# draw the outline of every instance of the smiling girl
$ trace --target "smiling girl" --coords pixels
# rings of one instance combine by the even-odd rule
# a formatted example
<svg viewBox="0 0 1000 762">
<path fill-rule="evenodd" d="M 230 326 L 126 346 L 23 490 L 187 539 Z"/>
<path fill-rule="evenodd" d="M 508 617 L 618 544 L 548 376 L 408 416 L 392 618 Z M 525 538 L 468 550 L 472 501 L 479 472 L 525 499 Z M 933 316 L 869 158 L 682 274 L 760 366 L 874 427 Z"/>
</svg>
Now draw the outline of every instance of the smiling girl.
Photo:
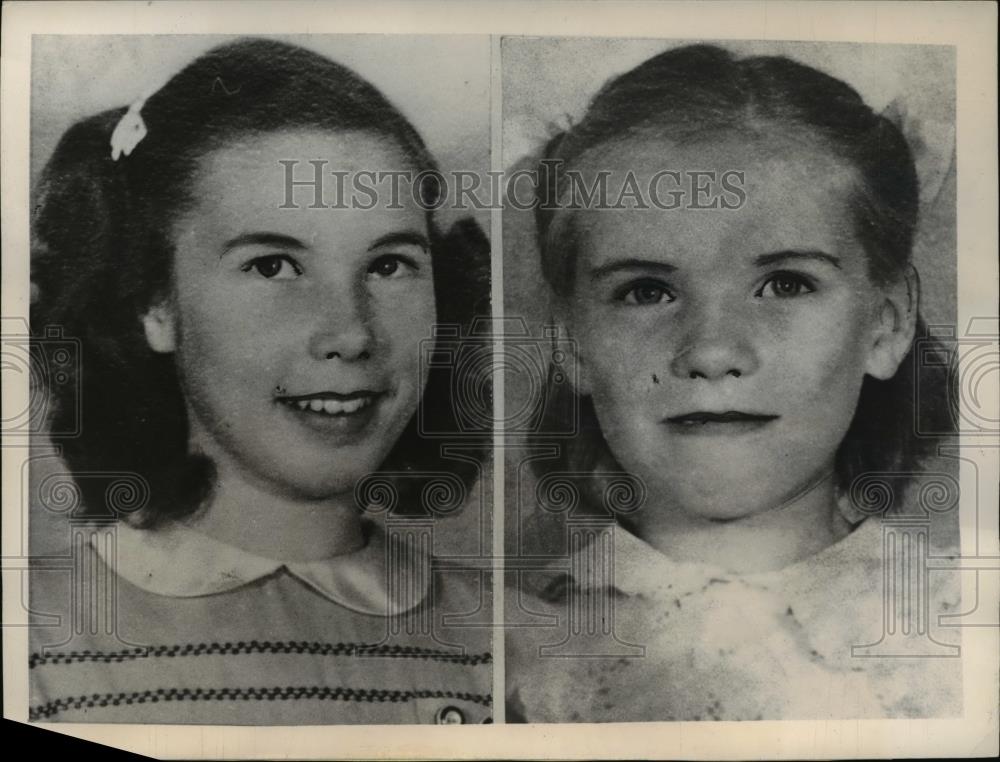
<svg viewBox="0 0 1000 762">
<path fill-rule="evenodd" d="M 31 716 L 35 720 L 268 724 L 479 722 L 489 717 L 489 645 L 474 631 L 452 632 L 440 626 L 442 612 L 474 608 L 453 574 L 431 580 L 426 552 L 365 517 L 360 483 L 379 471 L 401 475 L 392 487 L 399 515 L 430 516 L 423 495 L 433 477 L 469 487 L 470 464 L 444 460 L 418 437 L 418 405 L 436 431 L 457 431 L 442 378 L 429 377 L 419 353 L 435 322 L 467 322 L 486 248 L 480 234 L 439 235 L 428 209 L 410 195 L 366 209 L 284 205 L 285 161 L 345 170 L 429 171 L 435 164 L 414 128 L 375 88 L 347 69 L 307 50 L 275 41 L 245 40 L 214 49 L 193 62 L 147 99 L 83 120 L 67 131 L 46 168 L 36 203 L 32 279 L 38 291 L 31 321 L 38 331 L 55 324 L 80 341 L 84 358 L 77 376 L 83 404 L 82 435 L 65 443 L 63 454 L 95 523 L 73 555 L 75 574 L 38 570 L 31 581 L 32 609 L 61 619 L 32 629 Z M 119 516 L 107 500 L 100 474 L 126 474 L 143 485 L 149 500 L 137 511 Z M 56 419 L 72 414 L 72 400 L 57 398 Z"/>
<path fill-rule="evenodd" d="M 578 549 L 570 568 L 591 573 L 543 575 L 525 608 L 561 616 L 595 600 L 608 640 L 577 661 L 550 629 L 514 630 L 508 640 L 509 717 L 532 721 L 808 719 L 955 715 L 961 706 L 960 660 L 936 626 L 936 613 L 958 607 L 957 581 L 947 573 L 927 576 L 934 633 L 912 631 L 904 654 L 870 659 L 884 627 L 883 548 L 880 522 L 854 510 L 848 497 L 859 476 L 917 475 L 918 460 L 936 445 L 913 434 L 914 342 L 919 320 L 919 283 L 910 256 L 917 215 L 917 179 L 909 147 L 896 126 L 876 114 L 843 82 L 783 57 L 737 58 L 717 47 L 691 46 L 660 54 L 603 86 L 578 124 L 551 139 L 544 152 L 537 221 L 543 273 L 554 294 L 555 315 L 574 345 L 581 436 L 541 469 L 549 475 L 625 471 L 642 483 L 646 503 L 609 526 L 607 576 L 590 559 L 602 557 L 601 546 Z M 743 177 L 743 204 L 710 204 L 711 193 L 670 211 L 642 202 L 606 210 L 573 201 L 565 177 L 576 171 L 590 187 L 603 174 L 614 187 L 630 175 L 648 189 L 664 169 Z M 953 428 L 943 390 L 928 411 L 942 427 Z M 949 538 L 934 535 L 935 555 L 954 554 Z M 894 509 L 901 516 L 917 508 L 900 502 Z"/>
</svg>

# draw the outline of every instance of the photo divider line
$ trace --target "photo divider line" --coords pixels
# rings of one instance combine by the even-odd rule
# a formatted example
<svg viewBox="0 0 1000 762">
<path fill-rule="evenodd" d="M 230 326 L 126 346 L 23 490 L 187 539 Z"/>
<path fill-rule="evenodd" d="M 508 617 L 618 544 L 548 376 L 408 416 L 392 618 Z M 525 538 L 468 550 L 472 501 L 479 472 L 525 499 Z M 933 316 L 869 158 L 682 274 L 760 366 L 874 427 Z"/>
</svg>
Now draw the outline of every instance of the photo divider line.
<svg viewBox="0 0 1000 762">
<path fill-rule="evenodd" d="M 503 343 L 499 330 L 494 334 L 493 357 L 493 472 L 492 539 L 493 577 L 492 594 L 494 627 L 492 640 L 493 662 L 493 723 L 505 724 L 505 671 L 504 588 L 505 516 L 504 407 L 505 397 L 502 356 Z M 493 172 L 503 171 L 502 140 L 502 106 L 501 35 L 491 35 L 491 71 L 490 88 L 491 138 L 490 167 Z M 503 286 L 502 204 L 494 203 L 491 212 L 490 239 L 491 261 L 491 313 L 495 327 L 502 326 L 504 317 Z"/>
</svg>

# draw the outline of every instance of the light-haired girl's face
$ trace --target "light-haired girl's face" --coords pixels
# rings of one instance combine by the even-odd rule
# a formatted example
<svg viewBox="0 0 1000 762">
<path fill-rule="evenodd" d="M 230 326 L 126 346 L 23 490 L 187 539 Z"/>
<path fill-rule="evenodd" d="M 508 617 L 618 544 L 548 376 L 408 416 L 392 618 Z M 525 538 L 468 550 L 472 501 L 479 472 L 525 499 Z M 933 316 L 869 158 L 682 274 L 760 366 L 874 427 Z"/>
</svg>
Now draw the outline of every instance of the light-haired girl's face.
<svg viewBox="0 0 1000 762">
<path fill-rule="evenodd" d="M 574 210 L 578 247 L 574 294 L 563 304 L 563 317 L 579 350 L 582 392 L 591 394 L 602 431 L 619 464 L 645 481 L 652 495 L 691 515 L 721 519 L 744 517 L 787 502 L 832 472 L 835 453 L 852 420 L 865 374 L 890 377 L 899 363 L 901 341 L 885 338 L 896 318 L 887 313 L 885 294 L 871 282 L 847 204 L 854 179 L 853 171 L 821 150 L 806 144 L 734 138 L 678 148 L 662 141 L 632 139 L 592 154 L 583 174 L 606 168 L 619 177 L 634 169 L 642 189 L 661 169 L 744 173 L 745 202 L 737 209 L 723 207 L 720 187 L 713 188 L 719 208 L 689 209 L 690 195 L 675 209 Z M 703 192 L 695 204 L 711 204 Z M 730 207 L 736 196 L 724 194 Z"/>
<path fill-rule="evenodd" d="M 435 321 L 433 274 L 425 213 L 403 193 L 395 209 L 387 209 L 388 200 L 370 209 L 313 208 L 313 189 L 296 187 L 293 208 L 286 208 L 285 161 L 295 161 L 294 179 L 313 179 L 312 161 L 326 160 L 321 172 L 327 204 L 336 203 L 333 171 L 406 170 L 410 164 L 397 148 L 366 134 L 299 131 L 256 136 L 210 153 L 201 163 L 193 194 L 196 203 L 174 226 L 175 262 L 172 297 L 146 319 L 147 334 L 155 350 L 175 352 L 189 412 L 193 445 L 223 466 L 264 487 L 316 499 L 349 491 L 360 476 L 378 469 L 414 413 L 427 378 L 420 371 L 417 349 Z"/>
</svg>

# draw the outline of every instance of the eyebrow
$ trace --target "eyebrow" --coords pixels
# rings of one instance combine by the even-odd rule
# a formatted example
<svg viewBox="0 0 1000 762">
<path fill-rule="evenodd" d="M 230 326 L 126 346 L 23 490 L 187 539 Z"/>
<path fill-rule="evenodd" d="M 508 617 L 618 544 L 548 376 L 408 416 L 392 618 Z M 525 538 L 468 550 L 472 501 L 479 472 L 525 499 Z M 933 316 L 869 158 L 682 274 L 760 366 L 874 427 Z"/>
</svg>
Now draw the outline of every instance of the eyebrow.
<svg viewBox="0 0 1000 762">
<path fill-rule="evenodd" d="M 668 263 L 656 260 L 648 260 L 636 258 L 629 258 L 614 261 L 591 269 L 590 276 L 592 280 L 597 280 L 622 271 L 641 270 L 651 270 L 663 273 L 671 273 L 677 270 L 676 266 Z"/>
<path fill-rule="evenodd" d="M 283 234 L 270 232 L 256 232 L 238 235 L 224 244 L 222 251 L 223 256 L 234 249 L 245 246 L 268 246 L 302 251 L 308 248 L 306 244 L 295 237 Z M 415 245 L 429 252 L 430 244 L 426 237 L 416 232 L 399 232 L 385 235 L 379 238 L 369 246 L 368 251 L 392 245 Z"/>
<path fill-rule="evenodd" d="M 427 238 L 422 234 L 414 232 L 398 232 L 388 234 L 380 237 L 369 246 L 368 250 L 369 252 L 379 248 L 398 245 L 410 245 L 419 247 L 426 251 L 430 251 L 430 244 Z"/>
<path fill-rule="evenodd" d="M 816 250 L 785 250 L 757 256 L 754 261 L 757 266 L 763 267 L 782 262 L 800 260 L 807 260 L 822 261 L 835 267 L 841 270 L 841 262 L 839 258 L 824 252 Z"/>
<path fill-rule="evenodd" d="M 270 232 L 255 232 L 240 235 L 226 242 L 222 251 L 223 256 L 234 249 L 244 246 L 256 245 L 277 247 L 298 250 L 303 250 L 308 247 L 300 240 L 291 236 Z"/>
</svg>

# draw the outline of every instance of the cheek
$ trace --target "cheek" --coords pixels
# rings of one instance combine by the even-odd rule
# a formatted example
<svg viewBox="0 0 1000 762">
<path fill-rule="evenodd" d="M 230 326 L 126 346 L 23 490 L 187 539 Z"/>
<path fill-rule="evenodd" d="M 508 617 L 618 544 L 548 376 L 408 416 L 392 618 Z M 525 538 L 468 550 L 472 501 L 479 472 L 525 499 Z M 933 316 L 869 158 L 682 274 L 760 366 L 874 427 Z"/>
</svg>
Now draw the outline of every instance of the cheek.
<svg viewBox="0 0 1000 762">
<path fill-rule="evenodd" d="M 375 301 L 376 319 L 383 342 L 388 345 L 388 353 L 393 359 L 394 365 L 411 366 L 417 363 L 422 345 L 433 338 L 436 313 L 433 289 L 427 284 L 420 283 L 410 289 L 397 291 L 380 295 Z"/>
<path fill-rule="evenodd" d="M 794 394 L 815 405 L 817 411 L 835 411 L 839 415 L 856 403 L 866 366 L 868 333 L 862 306 L 854 303 L 851 307 L 824 314 L 821 319 L 801 322 L 795 326 L 775 333 L 781 338 L 767 352 L 767 361 L 770 371 L 766 376 L 775 388 L 785 388 L 790 395 Z"/>
<path fill-rule="evenodd" d="M 578 351 L 587 366 L 602 369 L 603 373 L 631 379 L 637 371 L 661 364 L 670 351 L 669 337 L 673 332 L 673 326 L 653 309 L 635 308 L 602 309 L 602 305 L 595 308 L 589 308 L 586 314 L 573 321 L 578 331 L 573 335 L 578 343 Z"/>
<path fill-rule="evenodd" d="M 224 288 L 211 288 L 212 281 L 207 279 L 200 285 L 178 283 L 178 292 L 184 296 L 177 299 L 178 336 L 177 360 L 181 374 L 188 380 L 189 392 L 205 394 L 203 387 L 210 384 L 217 394 L 224 394 L 226 389 L 258 385 L 261 379 L 288 366 L 294 349 L 303 345 L 302 336 L 294 335 L 296 323 L 301 326 L 304 317 L 291 316 L 285 306 L 274 300 L 260 298 L 248 300 L 245 294 L 234 293 Z"/>
<path fill-rule="evenodd" d="M 628 410 L 638 410 L 657 388 L 653 376 L 664 376 L 662 351 L 657 354 L 655 332 L 651 333 L 641 323 L 617 321 L 610 315 L 603 319 L 580 325 L 580 331 L 575 337 L 577 349 L 582 365 L 580 370 L 582 379 L 596 406 L 606 419 L 625 416 Z"/>
<path fill-rule="evenodd" d="M 192 293 L 191 288 L 180 284 L 179 292 L 184 295 L 177 300 L 177 317 L 179 328 L 178 357 L 183 366 L 186 376 L 198 375 L 200 369 L 197 365 L 213 366 L 226 363 L 227 347 L 231 353 L 234 343 L 231 328 L 228 324 L 232 315 L 231 311 L 210 308 L 213 302 L 210 295 L 197 292 Z"/>
</svg>

